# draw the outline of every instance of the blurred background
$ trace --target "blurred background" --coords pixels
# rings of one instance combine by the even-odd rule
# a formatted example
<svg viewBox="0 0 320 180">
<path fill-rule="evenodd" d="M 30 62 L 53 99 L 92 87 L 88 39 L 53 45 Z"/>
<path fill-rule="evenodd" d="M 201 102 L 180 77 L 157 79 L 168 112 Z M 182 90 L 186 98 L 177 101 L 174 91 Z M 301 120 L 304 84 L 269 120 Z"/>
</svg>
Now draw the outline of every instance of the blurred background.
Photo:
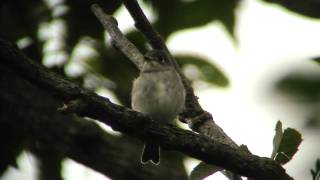
<svg viewBox="0 0 320 180">
<path fill-rule="evenodd" d="M 320 45 L 320 2 L 312 0 L 170 0 L 155 1 L 145 0 L 139 2 L 150 20 L 165 39 L 169 48 L 187 77 L 191 80 L 203 108 L 212 114 L 217 124 L 221 126 L 228 135 L 239 144 L 244 144 L 256 155 L 270 157 L 275 126 L 278 120 L 282 121 L 284 127 L 292 127 L 301 132 L 303 140 L 298 151 L 291 161 L 284 166 L 288 173 L 296 179 L 312 179 L 310 169 L 314 168 L 316 160 L 320 157 Z M 81 0 L 77 1 L 63 0 L 10 0 L 0 2 L 0 37 L 17 43 L 18 47 L 31 58 L 41 63 L 47 67 L 100 94 L 109 98 L 114 102 L 130 107 L 130 91 L 133 80 L 139 73 L 127 58 L 110 45 L 110 39 L 91 12 L 89 6 L 94 3 L 99 3 L 109 13 L 114 14 L 122 31 L 145 53 L 149 47 L 141 34 L 135 30 L 131 17 L 118 0 Z M 8 180 L 26 179 L 31 180 L 39 178 L 40 171 L 39 164 L 39 152 L 36 147 L 25 142 L 22 140 L 6 149 L 7 164 L 2 163 L 0 170 L 1 179 Z M 60 158 L 60 170 L 62 179 L 106 179 L 106 177 L 67 158 Z M 183 162 L 188 173 L 198 164 L 197 160 L 183 157 Z M 123 136 L 103 125 L 98 125 L 114 137 Z M 226 179 L 222 174 L 216 174 L 205 179 Z M 3 165 L 16 164 L 17 168 Z M 9 147 L 6 143 L 0 143 L 2 147 Z M 0 129 L 8 129 L 3 124 Z M 7 139 L 2 138 L 2 142 L 7 142 Z M 17 137 L 13 135 L 9 139 Z"/>
</svg>

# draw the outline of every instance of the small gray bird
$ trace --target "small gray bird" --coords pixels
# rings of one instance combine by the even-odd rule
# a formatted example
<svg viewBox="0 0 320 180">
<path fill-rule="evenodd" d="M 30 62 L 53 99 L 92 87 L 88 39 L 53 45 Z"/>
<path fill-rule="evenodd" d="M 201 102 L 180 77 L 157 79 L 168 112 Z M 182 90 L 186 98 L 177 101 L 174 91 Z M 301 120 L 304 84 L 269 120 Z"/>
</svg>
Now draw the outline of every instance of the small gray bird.
<svg viewBox="0 0 320 180">
<path fill-rule="evenodd" d="M 175 118 L 183 109 L 185 101 L 185 90 L 181 80 L 174 67 L 170 63 L 166 53 L 160 50 L 151 50 L 145 54 L 145 62 L 138 78 L 134 80 L 132 91 L 132 108 L 151 117 L 153 119 L 163 124 L 172 122 Z M 155 164 L 160 164 L 160 146 L 151 142 L 146 142 L 141 158 L 141 162 L 144 164 L 150 161 Z"/>
</svg>

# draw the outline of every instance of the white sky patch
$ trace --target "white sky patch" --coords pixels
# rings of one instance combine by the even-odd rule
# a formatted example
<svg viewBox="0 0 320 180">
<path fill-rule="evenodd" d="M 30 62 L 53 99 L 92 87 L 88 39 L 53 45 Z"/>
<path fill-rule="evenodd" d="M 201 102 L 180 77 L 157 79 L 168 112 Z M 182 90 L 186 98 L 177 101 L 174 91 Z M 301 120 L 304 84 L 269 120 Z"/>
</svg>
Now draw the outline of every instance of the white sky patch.
<svg viewBox="0 0 320 180">
<path fill-rule="evenodd" d="M 96 51 L 90 47 L 91 40 L 88 38 L 83 38 L 76 46 L 70 57 L 70 60 L 67 65 L 66 63 L 65 70 L 66 74 L 71 77 L 76 77 L 81 75 L 88 71 L 92 70 L 88 68 L 90 68 L 86 63 L 97 56 L 98 55 Z"/>
<path fill-rule="evenodd" d="M 66 180 L 70 179 L 71 180 L 106 180 L 110 179 L 108 178 L 100 173 L 99 173 L 84 166 L 72 160 L 68 159 L 66 159 L 63 164 L 64 164 L 63 168 L 62 173 L 63 178 Z"/>
<path fill-rule="evenodd" d="M 40 25 L 38 34 L 39 38 L 40 39 L 45 41 L 43 49 L 44 56 L 43 60 L 43 64 L 47 67 L 59 66 L 64 64 L 67 60 L 68 56 L 66 52 L 64 52 L 65 43 L 64 39 L 66 35 L 66 30 L 65 23 L 63 20 L 59 19 L 53 21 L 49 23 L 44 23 Z"/>
<path fill-rule="evenodd" d="M 294 105 L 286 106 L 291 102 L 282 103 L 276 98 L 268 99 L 264 93 L 276 79 L 298 66 L 319 71 L 319 67 L 307 61 L 307 57 L 320 56 L 320 34 L 320 21 L 306 18 L 288 12 L 277 6 L 257 1 L 244 1 L 237 12 L 236 35 L 239 43 L 235 45 L 219 23 L 211 23 L 204 27 L 185 30 L 174 34 L 169 38 L 168 45 L 171 52 L 186 53 L 194 53 L 206 56 L 221 68 L 231 80 L 231 87 L 227 89 L 213 88 L 197 91 L 201 105 L 212 114 L 216 123 L 220 125 L 228 135 L 238 143 L 247 145 L 253 153 L 262 156 L 270 156 L 272 149 L 272 141 L 277 120 L 281 120 L 285 127 L 293 127 L 302 130 L 302 114 L 295 110 Z M 318 148 L 314 148 L 316 141 L 309 140 L 309 132 L 302 132 L 303 138 L 308 140 L 304 141 L 294 159 L 285 166 L 290 174 L 296 179 L 304 179 L 311 176 L 308 168 L 300 167 L 307 165 L 313 166 L 316 158 L 319 154 Z M 300 122 L 299 125 L 293 122 Z"/>
<path fill-rule="evenodd" d="M 133 29 L 135 28 L 134 25 L 134 21 L 133 19 L 127 10 L 124 6 L 122 6 L 115 12 L 114 16 L 116 19 L 117 20 L 119 29 L 124 33 L 128 32 Z M 151 23 L 155 21 L 153 20 L 156 20 L 156 18 L 152 12 L 152 8 L 146 4 L 142 1 L 139 1 L 139 4 L 143 7 L 143 11 L 148 19 Z"/>
<path fill-rule="evenodd" d="M 112 102 L 116 104 L 119 104 L 119 102 L 116 98 L 114 94 L 109 90 L 107 89 L 101 88 L 97 90 L 96 89 L 96 93 L 99 95 L 107 98 Z M 121 133 L 117 131 L 115 131 L 109 126 L 107 126 L 107 125 L 100 122 L 97 122 L 98 125 L 110 134 L 118 136 L 122 134 Z"/>
<path fill-rule="evenodd" d="M 23 152 L 17 159 L 18 167 L 18 169 L 17 169 L 13 167 L 9 167 L 1 177 L 1 180 L 22 180 L 20 179 L 28 180 L 32 180 L 36 179 L 37 175 L 37 164 L 36 160 L 33 155 L 27 152 Z"/>
<path fill-rule="evenodd" d="M 21 39 L 16 42 L 17 45 L 19 49 L 22 49 L 28 46 L 32 43 L 32 39 L 29 37 L 25 37 Z"/>
<path fill-rule="evenodd" d="M 190 158 L 188 158 L 184 160 L 184 164 L 187 164 L 186 169 L 188 174 L 190 174 L 192 171 L 201 161 L 200 161 L 196 159 Z M 224 175 L 219 172 L 218 172 L 213 175 L 211 175 L 211 176 L 204 179 L 205 180 L 216 179 L 214 180 L 219 179 L 229 180 L 224 176 Z"/>
</svg>

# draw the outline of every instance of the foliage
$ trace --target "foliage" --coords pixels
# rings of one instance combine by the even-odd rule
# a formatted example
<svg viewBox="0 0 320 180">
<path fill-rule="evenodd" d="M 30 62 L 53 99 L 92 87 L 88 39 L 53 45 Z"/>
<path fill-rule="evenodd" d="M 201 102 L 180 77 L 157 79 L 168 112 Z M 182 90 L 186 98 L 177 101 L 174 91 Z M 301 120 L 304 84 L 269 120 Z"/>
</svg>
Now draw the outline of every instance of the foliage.
<svg viewBox="0 0 320 180">
<path fill-rule="evenodd" d="M 288 9 L 289 10 L 302 15 L 315 18 L 319 18 L 320 17 L 320 13 L 319 8 L 320 10 L 320 4 L 318 1 L 312 0 L 265 0 L 266 2 L 270 2 L 278 4 Z"/>
<path fill-rule="evenodd" d="M 311 128 L 320 128 L 320 117 L 318 112 L 319 107 L 317 102 L 319 102 L 320 98 L 319 94 L 320 88 L 320 79 L 317 74 L 310 72 L 306 71 L 302 72 L 298 71 L 293 71 L 288 73 L 280 79 L 275 83 L 275 91 L 286 97 L 287 97 L 291 100 L 300 102 L 301 105 L 308 107 L 309 116 L 306 120 L 306 127 Z"/>
<path fill-rule="evenodd" d="M 168 37 L 172 33 L 179 30 L 187 28 L 195 27 L 205 25 L 213 20 L 217 20 L 221 22 L 226 28 L 228 32 L 232 35 L 234 35 L 235 15 L 235 11 L 238 1 L 239 0 L 214 0 L 216 1 L 208 0 L 200 0 L 185 2 L 187 1 L 176 0 L 172 1 L 166 0 L 158 1 L 154 0 L 150 2 L 157 13 L 158 20 L 155 23 L 156 27 L 164 37 Z M 171 8 L 167 8 L 169 3 Z"/>
<path fill-rule="evenodd" d="M 317 159 L 315 169 L 311 169 L 311 173 L 313 178 L 313 180 L 319 180 L 320 178 L 320 159 Z"/>
<path fill-rule="evenodd" d="M 317 63 L 320 64 L 320 57 L 315 57 L 317 58 L 313 58 L 312 60 Z"/>
<path fill-rule="evenodd" d="M 199 78 L 195 80 L 201 80 L 207 82 L 207 83 L 222 87 L 226 87 L 230 84 L 228 79 L 220 69 L 208 60 L 203 58 L 192 55 L 185 55 L 181 56 L 177 55 L 179 56 L 175 56 L 175 58 L 181 67 L 185 67 L 187 65 L 194 65 L 198 69 L 201 74 Z"/>
<path fill-rule="evenodd" d="M 0 2 L 0 36 L 17 43 L 25 38 L 31 41 L 21 48 L 29 57 L 40 62 L 50 54 L 45 51 L 50 44 L 49 39 L 42 38 L 39 34 L 39 28 L 44 25 L 59 21 L 63 22 L 66 32 L 58 42 L 64 44 L 59 50 L 66 52 L 67 60 L 62 65 L 50 68 L 66 76 L 64 69 L 66 64 L 71 63 L 72 57 L 82 39 L 88 38 L 95 42 L 87 45 L 95 51 L 96 55 L 89 60 L 81 62 L 87 70 L 76 79 L 81 84 L 93 71 L 103 78 L 109 80 L 115 85 L 108 88 L 123 105 L 130 106 L 130 92 L 132 80 L 137 76 L 138 72 L 130 62 L 124 56 L 111 46 L 104 43 L 104 30 L 90 11 L 90 5 L 97 2 L 110 14 L 116 12 L 121 6 L 121 0 L 83 0 L 77 1 L 69 0 L 53 2 L 49 0 L 45 1 L 31 0 L 7 0 Z M 214 21 L 220 22 L 231 36 L 235 39 L 236 11 L 240 0 L 193 0 L 189 1 L 183 0 L 144 0 L 146 4 L 152 6 L 156 18 L 153 23 L 162 36 L 166 39 L 174 33 L 189 28 L 199 27 Z M 204 81 L 209 84 L 221 87 L 226 87 L 231 83 L 225 73 L 210 60 L 193 55 L 185 54 L 174 56 L 182 68 L 192 64 L 202 75 L 197 79 L 190 79 L 194 81 Z M 282 131 L 281 123 L 278 122 L 274 139 L 274 150 L 271 157 L 283 164 L 289 161 L 295 153 L 301 141 L 301 136 L 296 130 L 289 128 Z M 279 82 L 278 87 L 286 92 L 294 90 L 293 97 L 297 94 L 307 96 L 311 99 L 319 100 L 320 78 L 310 79 L 302 79 L 291 75 Z M 275 3 L 297 13 L 310 17 L 320 18 L 320 3 L 310 0 L 265 0 L 266 2 Z M 0 173 L 4 172 L 8 165 L 15 165 L 15 159 L 21 151 L 24 142 L 23 137 L 12 137 L 13 141 L 1 140 L 2 145 L 7 148 L 1 150 L 7 159 L 0 162 Z M 144 53 L 147 48 L 142 35 L 135 30 L 127 32 L 127 36 Z M 215 172 L 217 166 L 207 169 L 200 166 L 200 173 L 192 174 L 192 177 L 204 177 Z M 5 132 L 7 125 L 0 125 L 0 132 Z M 316 170 L 312 171 L 313 175 L 318 174 L 319 168 L 319 160 Z M 319 58 L 314 60 L 319 63 Z M 97 88 L 102 85 L 97 84 Z"/>
<path fill-rule="evenodd" d="M 89 8 L 91 4 L 96 3 L 100 4 L 106 12 L 111 14 L 117 11 L 121 5 L 121 1 L 115 0 L 105 1 L 101 0 L 87 1 L 89 0 L 73 1 L 47 1 L 27 0 L 23 1 L 14 0 L 10 1 L 2 1 L 0 4 L 0 37 L 19 43 L 25 41 L 20 47 L 29 57 L 40 62 L 45 60 L 49 56 L 53 54 L 56 61 L 62 61 L 54 54 L 65 53 L 66 60 L 49 68 L 66 76 L 64 69 L 71 64 L 77 64 L 84 67 L 85 71 L 76 77 L 69 77 L 80 83 L 85 83 L 93 73 L 102 79 L 106 79 L 112 83 L 104 87 L 104 84 L 96 83 L 94 88 L 108 88 L 123 105 L 130 106 L 130 97 L 131 83 L 138 73 L 134 66 L 118 51 L 113 47 L 104 43 L 104 30 Z M 174 32 L 188 28 L 204 25 L 213 20 L 220 20 L 226 27 L 230 33 L 233 32 L 235 18 L 233 13 L 236 3 L 232 1 L 220 1 L 214 2 L 209 0 L 190 3 L 186 3 L 176 0 L 171 2 L 159 1 L 153 1 L 152 6 L 154 10 L 158 14 L 158 18 L 155 24 L 163 36 L 167 37 Z M 178 58 L 181 66 L 193 64 L 199 69 L 202 74 L 201 79 L 210 84 L 224 87 L 230 83 L 225 74 L 211 62 L 202 58 L 191 56 L 182 61 Z M 25 140 L 21 135 L 23 133 L 18 133 L 16 137 L 11 137 L 18 140 L 12 141 L 1 141 L 6 149 L 1 149 L 7 153 L 0 154 L 6 158 L 1 158 L 1 174 L 10 165 L 16 166 L 15 159 L 20 153 Z M 134 29 L 126 34 L 142 52 L 146 51 L 145 41 L 140 33 Z M 94 50 L 94 55 L 88 56 L 79 56 L 74 60 L 79 48 L 79 45 L 84 43 L 83 39 L 90 39 L 90 44 L 86 41 L 84 44 L 88 47 Z M 59 29 L 53 30 L 55 34 L 50 37 L 43 37 L 41 28 L 50 29 L 56 22 L 60 23 Z M 171 17 L 172 21 L 166 21 L 170 15 L 166 6 L 169 2 L 172 8 Z M 210 7 L 222 8 L 227 8 L 227 11 L 210 11 Z M 3 125 L 3 133 L 10 129 L 7 125 Z M 55 43 L 54 51 L 48 51 L 49 47 Z M 206 13 L 197 10 L 206 7 Z M 188 19 L 183 20 L 185 13 L 188 13 Z M 189 12 L 200 12 L 196 15 Z M 176 13 L 173 17 L 172 13 Z"/>
<path fill-rule="evenodd" d="M 301 134 L 296 130 L 292 128 L 287 128 L 283 130 L 281 121 L 278 121 L 276 125 L 275 131 L 275 135 L 273 139 L 273 151 L 271 155 L 271 159 L 273 159 L 283 165 L 289 162 L 297 151 L 299 146 L 302 141 Z M 222 170 L 219 167 L 207 164 L 205 162 L 201 162 L 192 170 L 191 175 L 191 179 L 202 179 Z M 231 180 L 239 179 L 238 178 L 231 175 L 226 172 L 222 172 Z M 246 146 L 241 144 L 240 149 L 244 152 L 248 152 L 248 150 Z M 312 175 L 316 172 L 312 170 Z"/>
<path fill-rule="evenodd" d="M 276 133 L 273 140 L 273 151 L 271 157 L 273 159 L 277 161 L 281 164 L 285 164 L 292 159 L 292 158 L 297 151 L 300 144 L 302 140 L 301 135 L 297 130 L 290 128 L 286 128 L 283 132 L 282 126 L 282 122 L 278 121 L 275 129 Z"/>
</svg>

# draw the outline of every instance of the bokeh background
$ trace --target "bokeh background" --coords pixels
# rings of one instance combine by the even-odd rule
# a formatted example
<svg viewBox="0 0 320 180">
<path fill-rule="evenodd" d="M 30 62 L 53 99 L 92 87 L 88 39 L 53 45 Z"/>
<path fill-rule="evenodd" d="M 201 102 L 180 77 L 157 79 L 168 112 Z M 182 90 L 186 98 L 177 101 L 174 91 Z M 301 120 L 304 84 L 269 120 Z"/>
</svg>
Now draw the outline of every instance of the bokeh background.
<svg viewBox="0 0 320 180">
<path fill-rule="evenodd" d="M 202 106 L 212 114 L 217 124 L 221 126 L 229 136 L 239 144 L 245 144 L 256 155 L 270 157 L 272 150 L 272 142 L 276 122 L 280 119 L 285 127 L 293 127 L 302 133 L 303 141 L 296 155 L 285 167 L 290 175 L 297 179 L 311 179 L 310 169 L 315 166 L 316 159 L 320 157 L 320 57 L 320 2 L 312 0 L 166 0 L 158 1 L 145 0 L 139 2 L 150 20 L 165 39 L 169 48 L 182 68 L 184 73 L 192 82 Z M 86 0 L 73 1 L 69 0 L 8 0 L 0 2 L 0 37 L 11 40 L 30 57 L 51 69 L 120 104 L 130 107 L 130 92 L 132 81 L 138 73 L 132 64 L 118 51 L 110 45 L 110 39 L 91 12 L 89 6 L 94 3 L 100 3 L 108 13 L 113 13 L 117 19 L 121 30 L 144 52 L 149 48 L 142 36 L 134 27 L 131 17 L 118 0 L 105 1 L 99 0 L 92 1 Z M 23 148 L 13 154 L 17 159 L 18 168 L 10 167 L 2 169 L 1 179 L 9 180 L 18 179 L 36 179 L 39 172 L 37 159 L 32 151 Z M 64 179 L 106 179 L 106 177 L 69 159 L 64 159 L 61 172 Z M 198 164 L 197 160 L 186 158 L 184 162 L 188 173 Z M 216 174 L 206 179 L 226 179 L 222 174 Z M 108 133 L 117 134 L 107 127 L 102 126 Z"/>
</svg>

